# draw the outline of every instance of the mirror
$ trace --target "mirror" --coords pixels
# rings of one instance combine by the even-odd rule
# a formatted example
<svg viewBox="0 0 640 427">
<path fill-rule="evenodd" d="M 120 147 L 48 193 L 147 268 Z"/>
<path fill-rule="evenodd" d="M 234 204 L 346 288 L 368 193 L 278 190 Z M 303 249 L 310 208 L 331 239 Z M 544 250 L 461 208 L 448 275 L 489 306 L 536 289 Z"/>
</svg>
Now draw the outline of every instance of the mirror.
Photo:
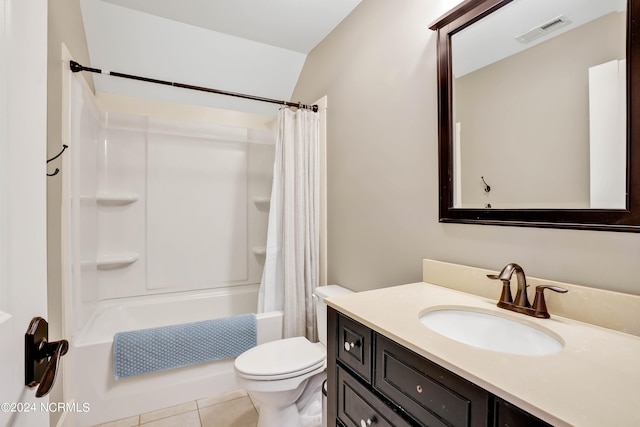
<svg viewBox="0 0 640 427">
<path fill-rule="evenodd" d="M 628 119 L 637 110 L 639 80 L 638 57 L 638 0 L 467 0 L 437 20 L 430 28 L 438 31 L 440 198 L 440 222 L 599 229 L 614 231 L 640 231 L 640 169 L 638 124 Z"/>
</svg>

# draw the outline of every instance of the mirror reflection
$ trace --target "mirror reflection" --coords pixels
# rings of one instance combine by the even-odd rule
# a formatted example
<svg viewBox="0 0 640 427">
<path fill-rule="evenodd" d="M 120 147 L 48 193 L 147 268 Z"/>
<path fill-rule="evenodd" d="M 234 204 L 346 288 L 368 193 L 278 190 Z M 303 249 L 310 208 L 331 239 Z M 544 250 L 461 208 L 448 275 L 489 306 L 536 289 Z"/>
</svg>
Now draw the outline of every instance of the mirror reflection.
<svg viewBox="0 0 640 427">
<path fill-rule="evenodd" d="M 577 209 L 593 208 L 622 209 L 626 207 L 627 138 L 626 131 L 626 0 L 516 0 L 451 36 L 453 107 L 453 158 L 454 208 L 528 209 L 532 208 Z"/>
</svg>

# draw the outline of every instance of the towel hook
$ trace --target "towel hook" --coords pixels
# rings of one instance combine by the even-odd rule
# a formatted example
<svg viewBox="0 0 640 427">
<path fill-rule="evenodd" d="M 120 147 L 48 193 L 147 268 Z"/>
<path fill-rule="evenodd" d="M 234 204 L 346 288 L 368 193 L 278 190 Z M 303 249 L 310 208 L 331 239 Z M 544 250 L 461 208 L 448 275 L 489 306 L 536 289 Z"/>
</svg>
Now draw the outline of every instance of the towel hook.
<svg viewBox="0 0 640 427">
<path fill-rule="evenodd" d="M 484 190 L 487 194 L 488 193 L 491 191 L 491 187 L 488 185 L 484 179 L 483 175 L 481 178 L 481 179 L 485 187 Z"/>
<path fill-rule="evenodd" d="M 56 155 L 50 159 L 47 160 L 47 164 L 48 163 L 56 159 L 61 156 L 68 147 L 68 146 L 63 144 L 63 147 L 61 151 Z M 60 172 L 59 168 L 56 168 L 54 172 L 50 174 L 48 173 L 47 172 L 47 176 L 54 176 L 56 175 Z"/>
</svg>

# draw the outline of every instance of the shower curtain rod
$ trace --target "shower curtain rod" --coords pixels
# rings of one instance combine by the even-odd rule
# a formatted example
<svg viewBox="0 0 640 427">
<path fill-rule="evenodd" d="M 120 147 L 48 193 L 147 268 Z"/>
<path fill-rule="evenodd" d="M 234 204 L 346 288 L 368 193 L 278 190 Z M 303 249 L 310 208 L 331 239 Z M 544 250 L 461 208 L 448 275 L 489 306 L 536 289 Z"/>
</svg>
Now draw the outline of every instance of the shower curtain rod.
<svg viewBox="0 0 640 427">
<path fill-rule="evenodd" d="M 74 61 L 70 61 L 70 68 L 72 72 L 87 71 L 93 73 L 102 74 L 129 79 L 153 83 L 170 86 L 193 90 L 248 99 L 258 101 L 265 102 L 311 110 L 317 113 L 318 105 L 307 105 L 300 103 L 296 103 L 249 95 L 209 88 L 161 80 L 121 73 L 112 71 L 108 71 L 95 68 L 86 67 Z"/>
</svg>

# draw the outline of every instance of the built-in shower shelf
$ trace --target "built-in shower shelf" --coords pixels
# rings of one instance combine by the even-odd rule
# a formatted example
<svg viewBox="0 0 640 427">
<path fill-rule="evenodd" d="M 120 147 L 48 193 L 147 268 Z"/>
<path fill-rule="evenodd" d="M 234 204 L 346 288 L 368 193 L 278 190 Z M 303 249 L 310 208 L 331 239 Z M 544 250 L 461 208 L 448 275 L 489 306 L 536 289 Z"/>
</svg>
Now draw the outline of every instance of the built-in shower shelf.
<svg viewBox="0 0 640 427">
<path fill-rule="evenodd" d="M 122 268 L 126 267 L 136 262 L 139 258 L 139 253 L 126 253 L 128 254 L 108 255 L 99 256 L 96 261 L 97 268 L 101 270 L 106 270 Z"/>
<path fill-rule="evenodd" d="M 253 246 L 252 251 L 255 254 L 253 255 L 264 256 L 266 255 L 266 248 L 264 247 L 254 247 Z"/>
<path fill-rule="evenodd" d="M 270 202 L 270 198 L 268 197 L 254 197 L 253 200 L 254 204 L 258 207 L 260 208 L 269 206 Z"/>
<path fill-rule="evenodd" d="M 7 321 L 12 318 L 12 315 L 9 314 L 4 312 L 0 311 L 0 324 L 1 324 Z"/>
<path fill-rule="evenodd" d="M 130 204 L 135 202 L 139 199 L 139 195 L 134 193 L 100 193 L 96 195 L 96 199 L 99 204 L 107 206 L 120 206 Z"/>
</svg>

